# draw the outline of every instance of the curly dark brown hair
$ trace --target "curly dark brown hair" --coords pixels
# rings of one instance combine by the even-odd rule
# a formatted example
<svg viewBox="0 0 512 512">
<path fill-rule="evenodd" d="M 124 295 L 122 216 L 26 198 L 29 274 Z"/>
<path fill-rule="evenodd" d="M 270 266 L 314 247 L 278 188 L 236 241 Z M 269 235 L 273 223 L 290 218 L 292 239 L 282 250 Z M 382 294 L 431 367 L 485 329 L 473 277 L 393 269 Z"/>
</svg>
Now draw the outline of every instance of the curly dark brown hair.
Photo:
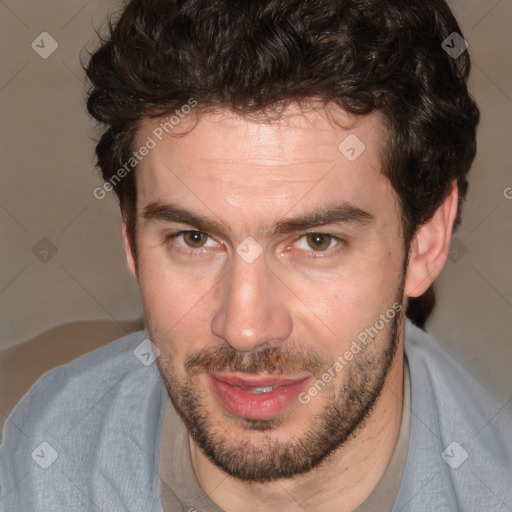
<svg viewBox="0 0 512 512">
<path fill-rule="evenodd" d="M 223 108 L 247 116 L 260 112 L 280 112 L 284 105 L 294 102 L 302 103 L 313 98 L 336 104 L 356 116 L 380 111 L 386 125 L 387 139 L 382 164 L 382 172 L 389 180 L 399 199 L 404 242 L 407 250 L 418 227 L 431 218 L 448 194 L 452 180 L 458 180 L 459 206 L 455 230 L 460 222 L 461 205 L 467 194 L 467 175 L 476 152 L 476 131 L 480 111 L 466 89 L 471 60 L 466 50 L 454 60 L 441 45 L 454 32 L 463 34 L 445 0 L 131 0 L 109 20 L 107 34 L 84 68 L 91 85 L 88 92 L 87 107 L 90 114 L 107 128 L 96 146 L 97 163 L 105 180 L 109 180 L 133 156 L 135 138 L 142 120 L 171 114 L 193 98 L 197 101 L 196 113 L 213 108 Z M 134 172 L 130 172 L 115 187 L 136 260 L 136 190 Z"/>
</svg>

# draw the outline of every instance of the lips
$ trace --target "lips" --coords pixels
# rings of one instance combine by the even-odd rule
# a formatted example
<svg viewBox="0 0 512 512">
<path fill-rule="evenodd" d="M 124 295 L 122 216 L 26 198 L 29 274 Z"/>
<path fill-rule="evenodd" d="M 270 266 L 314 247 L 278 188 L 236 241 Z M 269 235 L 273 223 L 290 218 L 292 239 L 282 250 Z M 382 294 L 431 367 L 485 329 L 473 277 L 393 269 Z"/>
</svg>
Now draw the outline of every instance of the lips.
<svg viewBox="0 0 512 512">
<path fill-rule="evenodd" d="M 266 375 L 253 375 L 230 373 L 228 374 L 216 374 L 207 376 L 209 386 L 219 404 L 228 412 L 236 416 L 254 419 L 261 419 L 270 418 L 286 411 L 297 399 L 298 394 L 305 389 L 314 378 L 310 373 L 291 377 Z"/>
<path fill-rule="evenodd" d="M 235 374 L 214 374 L 212 377 L 232 386 L 236 386 L 243 390 L 248 388 L 265 387 L 269 386 L 274 387 L 283 386 L 296 383 L 310 376 L 310 374 L 306 374 L 301 376 L 297 376 L 292 378 L 288 377 L 262 376 L 251 376 L 249 375 L 239 376 Z"/>
</svg>

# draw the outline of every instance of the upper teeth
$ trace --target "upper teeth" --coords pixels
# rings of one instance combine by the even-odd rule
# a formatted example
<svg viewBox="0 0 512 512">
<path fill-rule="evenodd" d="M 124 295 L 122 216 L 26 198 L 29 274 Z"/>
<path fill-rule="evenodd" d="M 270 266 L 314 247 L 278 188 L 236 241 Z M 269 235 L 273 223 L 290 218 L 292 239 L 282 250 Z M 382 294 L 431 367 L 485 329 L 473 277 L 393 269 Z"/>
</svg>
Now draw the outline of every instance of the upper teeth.
<svg viewBox="0 0 512 512">
<path fill-rule="evenodd" d="M 256 394 L 263 393 L 267 393 L 273 390 L 273 387 L 271 386 L 265 386 L 256 388 L 255 389 L 250 391 L 252 393 L 258 393 Z"/>
</svg>

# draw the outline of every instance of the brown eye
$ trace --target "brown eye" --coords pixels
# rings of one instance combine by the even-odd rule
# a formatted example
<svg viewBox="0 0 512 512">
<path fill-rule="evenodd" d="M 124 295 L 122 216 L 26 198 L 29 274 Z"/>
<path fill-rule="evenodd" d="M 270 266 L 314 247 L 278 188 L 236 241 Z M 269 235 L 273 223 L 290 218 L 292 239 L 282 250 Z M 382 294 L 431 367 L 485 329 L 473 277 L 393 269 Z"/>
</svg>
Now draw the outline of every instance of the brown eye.
<svg viewBox="0 0 512 512">
<path fill-rule="evenodd" d="M 192 248 L 199 248 L 203 247 L 208 239 L 208 235 L 204 233 L 197 231 L 189 231 L 181 234 L 186 245 Z"/>
<path fill-rule="evenodd" d="M 328 249 L 331 244 L 332 236 L 320 233 L 311 233 L 306 235 L 306 239 L 309 246 L 313 249 L 319 251 L 324 251 Z"/>
</svg>

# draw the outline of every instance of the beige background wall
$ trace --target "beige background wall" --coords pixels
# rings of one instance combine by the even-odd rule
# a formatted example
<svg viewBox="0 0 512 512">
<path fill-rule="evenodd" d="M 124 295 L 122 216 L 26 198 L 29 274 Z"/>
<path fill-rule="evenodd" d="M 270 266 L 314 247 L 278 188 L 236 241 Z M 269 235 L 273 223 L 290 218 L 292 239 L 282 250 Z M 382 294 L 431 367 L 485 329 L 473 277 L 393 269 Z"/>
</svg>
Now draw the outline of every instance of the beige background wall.
<svg viewBox="0 0 512 512">
<path fill-rule="evenodd" d="M 0 4 L 1 64 L 0 87 L 1 124 L 0 223 L 0 349 L 15 345 L 61 323 L 95 319 L 114 320 L 124 327 L 142 316 L 138 292 L 125 267 L 120 236 L 120 217 L 113 195 L 100 201 L 93 197 L 93 189 L 101 184 L 94 166 L 93 140 L 98 133 L 85 113 L 83 75 L 78 58 L 97 44 L 94 28 L 102 25 L 106 16 L 118 3 L 111 0 L 2 0 Z M 479 134 L 479 153 L 471 175 L 471 188 L 462 226 L 457 234 L 450 260 L 438 281 L 438 306 L 428 326 L 429 330 L 474 373 L 506 397 L 512 397 L 512 373 L 509 369 L 512 359 L 512 286 L 511 251 L 512 180 L 511 165 L 512 75 L 510 23 L 512 19 L 512 0 L 455 0 L 450 2 L 459 20 L 473 58 L 471 89 L 482 110 L 482 121 Z M 46 60 L 37 54 L 51 51 L 53 42 L 42 32 L 47 32 L 59 46 Z"/>
<path fill-rule="evenodd" d="M 100 183 L 94 164 L 94 142 L 90 139 L 98 134 L 85 112 L 83 72 L 79 63 L 80 52 L 86 57 L 84 46 L 90 50 L 97 44 L 93 27 L 99 27 L 116 2 L 101 0 L 61 0 L 57 1 L 7 0 L 0 4 L 1 62 L 0 101 L 2 112 L 0 208 L 1 243 L 0 292 L 0 349 L 16 344 L 60 323 L 78 320 L 115 319 L 122 324 L 142 316 L 137 289 L 125 268 L 119 232 L 120 216 L 113 196 L 100 201 L 94 198 L 92 192 Z M 48 32 L 58 43 L 58 49 L 46 59 L 41 58 L 30 45 L 42 32 Z M 48 238 L 58 251 L 53 257 L 51 243 L 39 241 Z"/>
</svg>

